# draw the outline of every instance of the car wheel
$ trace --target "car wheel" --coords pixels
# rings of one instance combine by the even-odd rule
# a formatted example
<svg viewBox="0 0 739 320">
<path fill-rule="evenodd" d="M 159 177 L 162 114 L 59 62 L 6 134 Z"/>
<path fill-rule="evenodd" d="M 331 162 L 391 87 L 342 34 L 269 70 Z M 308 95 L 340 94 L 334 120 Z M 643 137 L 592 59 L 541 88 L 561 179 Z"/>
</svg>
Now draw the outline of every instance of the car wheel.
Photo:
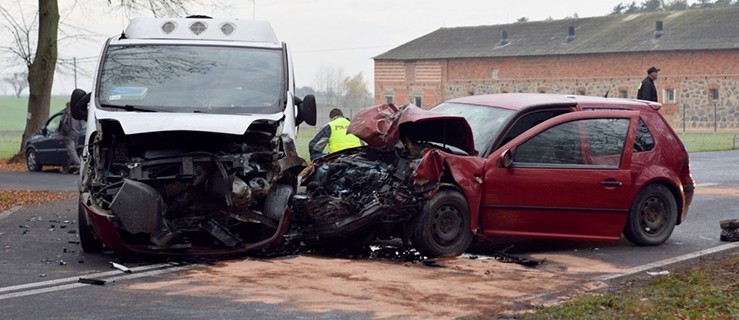
<svg viewBox="0 0 739 320">
<path fill-rule="evenodd" d="M 38 158 L 36 152 L 32 149 L 30 149 L 26 151 L 26 162 L 28 170 L 32 172 L 36 172 L 41 171 L 42 167 L 41 163 L 38 160 Z"/>
<path fill-rule="evenodd" d="M 640 246 L 653 246 L 658 245 L 666 241 L 671 235 L 676 224 L 678 214 L 676 200 L 668 188 L 662 185 L 657 184 L 653 184 L 644 188 L 638 195 L 631 208 L 623 233 L 626 238 L 631 242 Z"/>
<path fill-rule="evenodd" d="M 102 243 L 93 235 L 93 231 L 91 227 L 87 224 L 85 209 L 80 201 L 78 201 L 78 224 L 80 243 L 82 248 L 84 252 L 93 253 L 102 251 Z"/>
<path fill-rule="evenodd" d="M 441 190 L 429 201 L 425 203 L 421 211 L 411 224 L 414 231 L 411 237 L 414 247 L 423 255 L 428 257 L 457 256 L 464 252 L 470 246 L 473 236 L 470 226 L 470 219 L 469 208 L 466 198 L 459 192 L 452 190 Z"/>
</svg>

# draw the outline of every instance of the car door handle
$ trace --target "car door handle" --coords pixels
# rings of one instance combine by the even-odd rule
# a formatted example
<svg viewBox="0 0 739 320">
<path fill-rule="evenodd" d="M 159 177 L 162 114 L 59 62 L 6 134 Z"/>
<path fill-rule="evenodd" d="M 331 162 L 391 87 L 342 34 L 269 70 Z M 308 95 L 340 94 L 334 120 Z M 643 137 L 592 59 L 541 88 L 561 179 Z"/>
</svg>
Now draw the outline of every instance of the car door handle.
<svg viewBox="0 0 739 320">
<path fill-rule="evenodd" d="M 609 179 L 601 182 L 601 185 L 609 187 L 619 187 L 623 185 L 623 183 L 622 182 L 611 179 Z"/>
</svg>

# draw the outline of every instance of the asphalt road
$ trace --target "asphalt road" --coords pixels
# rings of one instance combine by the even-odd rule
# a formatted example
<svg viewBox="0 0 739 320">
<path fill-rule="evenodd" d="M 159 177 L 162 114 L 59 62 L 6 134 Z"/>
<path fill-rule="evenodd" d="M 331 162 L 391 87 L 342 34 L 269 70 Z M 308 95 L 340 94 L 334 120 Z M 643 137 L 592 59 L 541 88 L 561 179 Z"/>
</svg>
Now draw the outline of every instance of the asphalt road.
<svg viewBox="0 0 739 320">
<path fill-rule="evenodd" d="M 286 305 L 238 301 L 221 297 L 196 295 L 170 295 L 165 288 L 157 290 L 131 290 L 132 285 L 175 279 L 189 268 L 207 268 L 202 261 L 191 261 L 182 266 L 171 261 L 133 260 L 122 260 L 111 254 L 86 254 L 81 252 L 76 232 L 76 201 L 72 199 L 43 205 L 30 205 L 11 212 L 0 212 L 0 318 L 11 319 L 37 318 L 74 319 L 172 319 L 232 318 L 265 319 L 283 318 L 334 319 L 369 319 L 369 314 L 334 311 L 319 313 L 302 311 Z M 719 241 L 719 220 L 739 217 L 739 151 L 691 154 L 691 163 L 694 176 L 699 186 L 686 222 L 676 228 L 671 238 L 663 245 L 656 247 L 636 247 L 624 240 L 613 243 L 531 240 L 496 239 L 477 246 L 476 252 L 484 253 L 515 245 L 509 252 L 537 258 L 563 254 L 597 260 L 626 268 L 633 267 L 725 244 Z M 75 191 L 77 176 L 49 172 L 41 173 L 20 173 L 0 172 L 0 188 Z M 119 261 L 130 267 L 139 268 L 135 273 L 128 275 L 110 268 L 109 261 Z M 109 281 L 103 286 L 77 284 L 77 278 L 84 275 Z"/>
</svg>

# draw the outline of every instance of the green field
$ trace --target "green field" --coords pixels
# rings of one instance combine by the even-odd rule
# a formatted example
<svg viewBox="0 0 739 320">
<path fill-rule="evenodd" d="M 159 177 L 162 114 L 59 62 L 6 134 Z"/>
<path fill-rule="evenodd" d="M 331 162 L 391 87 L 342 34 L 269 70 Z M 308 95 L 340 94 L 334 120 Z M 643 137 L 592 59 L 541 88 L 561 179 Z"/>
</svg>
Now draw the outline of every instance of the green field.
<svg viewBox="0 0 739 320">
<path fill-rule="evenodd" d="M 681 133 L 678 134 L 680 138 L 686 146 L 689 152 L 697 152 L 716 151 L 733 150 L 733 138 L 736 133 Z"/>
<path fill-rule="evenodd" d="M 0 131 L 23 131 L 25 127 L 25 122 L 27 111 L 27 97 L 16 98 L 15 96 L 0 96 Z M 51 100 L 50 114 L 52 114 L 63 109 L 66 102 L 69 98 L 68 96 L 53 96 Z"/>
</svg>

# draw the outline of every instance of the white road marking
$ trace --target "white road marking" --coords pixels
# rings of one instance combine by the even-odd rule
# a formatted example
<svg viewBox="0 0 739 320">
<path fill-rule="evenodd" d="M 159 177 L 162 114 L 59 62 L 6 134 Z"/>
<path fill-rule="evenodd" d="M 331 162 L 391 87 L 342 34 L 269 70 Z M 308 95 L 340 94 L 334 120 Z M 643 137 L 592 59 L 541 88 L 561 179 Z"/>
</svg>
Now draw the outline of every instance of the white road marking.
<svg viewBox="0 0 739 320">
<path fill-rule="evenodd" d="M 139 273 L 127 274 L 114 277 L 101 279 L 110 282 L 139 278 L 188 270 L 204 266 L 204 265 L 195 264 L 193 265 L 187 265 L 167 268 L 150 271 Z M 38 289 L 8 293 L 6 294 L 0 295 L 0 300 L 27 296 L 78 288 L 86 286 L 91 286 L 93 285 L 75 282 L 73 283 Z M 90 278 L 90 275 L 86 275 L 85 278 Z M 74 277 L 76 281 L 80 277 Z M 121 274 L 117 270 L 116 273 Z"/>
<path fill-rule="evenodd" d="M 592 278 L 592 280 L 602 281 L 606 281 L 643 272 L 650 269 L 662 267 L 672 264 L 715 253 L 736 248 L 739 248 L 739 242 L 734 242 L 723 245 L 707 249 L 701 250 L 691 253 L 667 259 L 647 264 L 629 269 L 622 273 L 609 274 Z"/>
<path fill-rule="evenodd" d="M 24 292 L 35 292 L 41 290 L 39 293 L 48 292 L 42 290 L 64 287 L 60 290 L 77 287 L 77 284 L 84 286 L 88 284 L 76 283 L 80 277 L 100 279 L 108 280 L 108 277 L 122 274 L 122 272 L 118 270 L 113 271 L 109 271 L 91 274 L 84 274 L 76 276 L 59 279 L 37 282 L 0 288 L 0 293 L 23 290 L 40 287 L 56 286 L 56 287 L 26 291 Z M 179 271 L 175 268 L 185 267 L 180 264 L 174 263 L 162 263 L 160 264 L 149 265 L 131 268 L 132 274 L 128 274 L 138 277 L 148 275 L 151 271 L 148 270 L 160 269 L 154 271 L 159 271 L 163 273 Z M 0 295 L 0 300 L 4 298 L 7 294 L 5 295 Z M 186 265 L 187 267 L 192 266 L 201 266 L 199 265 Z M 65 283 L 70 283 L 72 284 L 62 285 Z M 117 277 L 109 279 L 117 279 Z M 145 272 L 143 273 L 136 273 L 138 272 Z"/>
<path fill-rule="evenodd" d="M 21 206 L 14 206 L 9 209 L 2 212 L 0 212 L 0 220 L 1 220 L 8 217 L 17 211 L 23 207 Z"/>
<path fill-rule="evenodd" d="M 719 183 L 700 183 L 696 186 L 699 187 L 709 187 L 719 185 Z"/>
</svg>

